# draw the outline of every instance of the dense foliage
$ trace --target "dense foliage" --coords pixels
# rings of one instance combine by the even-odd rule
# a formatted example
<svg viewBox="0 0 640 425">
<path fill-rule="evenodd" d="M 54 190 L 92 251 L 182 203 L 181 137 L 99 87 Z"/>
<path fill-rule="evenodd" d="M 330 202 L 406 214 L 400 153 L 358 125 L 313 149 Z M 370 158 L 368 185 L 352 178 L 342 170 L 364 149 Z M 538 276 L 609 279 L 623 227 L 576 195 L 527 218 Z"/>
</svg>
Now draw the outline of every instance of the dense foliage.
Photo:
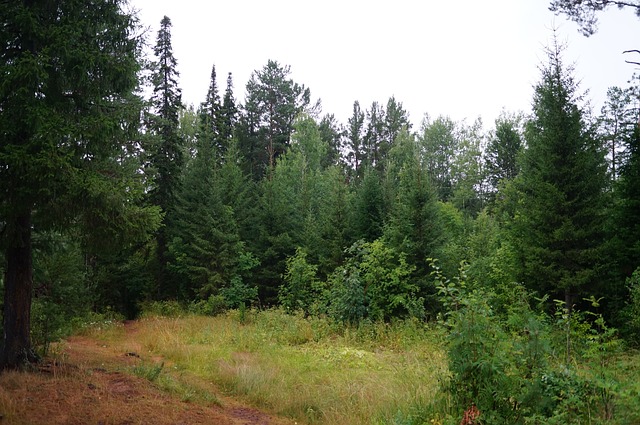
<svg viewBox="0 0 640 425">
<path fill-rule="evenodd" d="M 101 1 L 90 7 L 71 0 L 50 11 L 44 2 L 1 4 L 0 40 L 5 44 L 0 70 L 6 78 L 0 86 L 0 224 L 5 336 L 0 366 L 13 367 L 36 358 L 31 343 L 44 347 L 67 330 L 73 316 L 115 311 L 134 318 L 143 304 L 158 300 L 184 304 L 202 313 L 216 314 L 227 309 L 280 306 L 290 313 L 327 318 L 341 327 L 400 320 L 433 321 L 439 317 L 448 335 L 450 378 L 447 383 L 455 408 L 473 422 L 479 413 L 484 423 L 548 423 L 570 423 L 584 417 L 571 406 L 596 407 L 608 417 L 614 395 L 604 364 L 618 346 L 613 324 L 629 344 L 639 344 L 640 189 L 637 79 L 627 88 L 613 88 L 600 118 L 588 114 L 570 68 L 564 65 L 559 45 L 551 45 L 534 92 L 532 115 L 504 113 L 487 132 L 479 119 L 471 123 L 426 115 L 415 131 L 402 103 L 393 97 L 363 110 L 357 100 L 345 126 L 313 102 L 310 89 L 290 79 L 291 69 L 272 60 L 251 75 L 243 103 L 234 99 L 232 74 L 228 73 L 224 95 L 219 94 L 216 67 L 212 66 L 210 86 L 198 108 L 183 106 L 168 17 L 162 20 L 150 66 L 144 70 L 134 17 L 122 12 L 118 1 Z M 146 104 L 137 94 L 145 80 L 151 97 Z M 578 357 L 589 365 L 587 373 L 574 366 Z M 456 281 L 444 278 L 460 272 Z"/>
<path fill-rule="evenodd" d="M 34 358 L 30 340 L 30 316 L 33 291 L 43 285 L 41 270 L 33 271 L 33 266 L 44 265 L 47 261 L 35 263 L 33 254 L 35 241 L 48 232 L 58 232 L 82 244 L 76 253 L 83 255 L 89 268 L 97 264 L 105 251 L 127 251 L 131 245 L 141 243 L 159 223 L 158 211 L 143 204 L 139 128 L 142 103 L 136 94 L 140 64 L 140 42 L 136 17 L 121 11 L 120 1 L 98 1 L 91 4 L 70 0 L 59 2 L 2 2 L 0 6 L 0 73 L 2 77 L 0 92 L 0 243 L 4 254 L 4 335 L 0 357 L 0 368 L 13 367 Z M 51 255 L 60 255 L 54 247 L 50 247 Z M 69 238 L 61 237 L 56 240 L 61 243 Z M 75 275 L 75 267 L 68 270 Z"/>
</svg>

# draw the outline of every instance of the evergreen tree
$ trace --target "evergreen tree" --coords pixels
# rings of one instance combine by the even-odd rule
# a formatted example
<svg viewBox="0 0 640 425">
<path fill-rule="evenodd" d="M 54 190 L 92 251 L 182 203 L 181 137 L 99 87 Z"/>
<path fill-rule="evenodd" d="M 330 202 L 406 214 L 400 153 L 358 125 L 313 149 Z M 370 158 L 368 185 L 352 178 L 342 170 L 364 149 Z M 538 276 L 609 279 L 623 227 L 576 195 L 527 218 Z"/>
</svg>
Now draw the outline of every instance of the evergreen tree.
<svg viewBox="0 0 640 425">
<path fill-rule="evenodd" d="M 411 124 L 408 113 L 403 107 L 402 102 L 398 102 L 393 96 L 389 98 L 386 107 L 386 112 L 384 122 L 384 138 L 390 146 L 394 143 L 397 137 L 404 128 L 409 131 L 411 130 Z M 389 148 L 385 150 L 388 152 Z"/>
<path fill-rule="evenodd" d="M 619 259 L 620 267 L 625 278 L 630 277 L 634 270 L 640 267 L 640 123 L 637 124 L 628 144 L 629 159 L 622 168 L 618 189 L 619 203 L 617 216 L 616 231 L 618 237 L 622 242 L 620 246 L 621 250 L 616 255 Z"/>
<path fill-rule="evenodd" d="M 198 117 L 198 128 L 193 159 L 185 165 L 172 216 L 169 269 L 178 276 L 177 282 L 180 296 L 187 299 L 204 298 L 224 292 L 232 283 L 242 279 L 243 270 L 242 259 L 247 256 L 236 219 L 234 207 L 242 203 L 243 195 L 235 186 L 236 173 L 233 147 L 229 146 L 235 111 L 230 75 L 228 81 L 224 103 L 221 103 L 217 87 L 215 66 L 212 66 L 210 85 L 205 100 L 200 107 Z M 247 186 L 243 180 L 240 185 Z"/>
<path fill-rule="evenodd" d="M 320 199 L 320 218 L 318 223 L 319 229 L 319 238 L 322 242 L 318 256 L 318 271 L 320 277 L 326 277 L 334 271 L 337 267 L 342 265 L 344 258 L 344 252 L 347 247 L 352 245 L 355 241 L 349 221 L 350 208 L 352 204 L 352 193 L 344 175 L 344 171 L 339 166 L 333 166 L 323 172 L 324 197 Z"/>
<path fill-rule="evenodd" d="M 141 192 L 137 174 L 123 164 L 130 155 L 135 155 L 141 103 L 135 95 L 139 65 L 140 40 L 134 37 L 136 17 L 122 11 L 124 1 L 98 1 L 88 3 L 61 0 L 56 2 L 0 2 L 0 73 L 3 77 L 0 94 L 0 243 L 5 252 L 3 336 L 0 369 L 14 368 L 34 359 L 30 336 L 33 271 L 33 234 L 53 229 L 66 229 L 73 223 L 83 223 L 83 233 L 116 250 L 120 240 L 112 235 L 145 235 L 158 210 L 139 207 L 135 199 Z"/>
<path fill-rule="evenodd" d="M 257 226 L 252 237 L 252 252 L 256 253 L 262 266 L 256 271 L 256 280 L 259 285 L 259 295 L 261 302 L 271 306 L 277 302 L 278 289 L 282 283 L 282 276 L 285 271 L 286 259 L 294 254 L 296 247 L 300 246 L 304 221 L 304 217 L 300 214 L 299 197 L 301 193 L 300 186 L 302 182 L 302 170 L 299 162 L 294 164 L 285 156 L 280 159 L 275 169 L 271 171 L 270 177 L 262 180 L 259 185 L 259 199 L 255 218 Z"/>
<path fill-rule="evenodd" d="M 382 236 L 386 216 L 385 200 L 383 187 L 380 176 L 375 170 L 370 167 L 365 167 L 362 181 L 356 186 L 351 215 L 351 226 L 356 240 L 362 239 L 367 242 L 372 242 Z"/>
<path fill-rule="evenodd" d="M 430 274 L 430 269 L 427 259 L 435 256 L 435 250 L 441 242 L 441 226 L 439 222 L 437 200 L 428 173 L 420 159 L 419 148 L 414 136 L 405 129 L 399 135 L 391 152 L 392 162 L 389 173 L 395 175 L 394 181 L 397 188 L 388 223 L 384 230 L 384 234 L 389 246 L 399 252 L 404 253 L 408 264 L 414 267 L 412 275 L 413 282 L 419 285 L 424 296 L 430 289 L 433 296 Z"/>
<path fill-rule="evenodd" d="M 281 66 L 278 62 L 269 60 L 263 69 L 254 72 L 246 86 L 247 96 L 245 102 L 239 136 L 239 148 L 245 159 L 249 173 L 258 179 L 266 175 L 268 170 L 275 166 L 277 158 L 285 152 L 289 145 L 295 117 L 301 112 L 307 110 L 310 104 L 310 90 L 296 83 L 289 78 L 290 66 Z"/>
<path fill-rule="evenodd" d="M 327 147 L 327 152 L 322 162 L 324 168 L 327 168 L 333 165 L 337 165 L 340 163 L 340 159 L 344 130 L 341 124 L 337 122 L 334 114 L 326 114 L 320 122 L 319 127 L 320 137 Z"/>
<path fill-rule="evenodd" d="M 577 85 L 572 76 L 572 69 L 564 67 L 561 57 L 562 48 L 557 43 L 547 51 L 548 63 L 541 67 L 541 81 L 536 85 L 533 103 L 534 116 L 527 124 L 525 134 L 527 146 L 523 156 L 522 169 L 515 182 L 520 196 L 517 203 L 512 235 L 521 265 L 520 279 L 530 288 L 542 294 L 549 293 L 554 297 L 563 296 L 569 309 L 580 295 L 594 292 L 603 239 L 605 170 L 603 155 L 587 126 L 578 103 Z"/>
<path fill-rule="evenodd" d="M 203 149 L 205 143 L 209 145 L 210 154 L 215 163 L 219 163 L 224 155 L 225 147 L 221 141 L 220 129 L 221 123 L 221 109 L 222 107 L 218 90 L 216 78 L 217 78 L 215 66 L 213 64 L 211 72 L 209 88 L 204 102 L 201 103 L 199 111 L 199 125 L 200 129 L 198 142 Z"/>
<path fill-rule="evenodd" d="M 150 162 L 154 172 L 153 186 L 150 191 L 150 199 L 153 204 L 159 206 L 165 214 L 164 225 L 158 231 L 156 236 L 157 248 L 156 246 L 158 296 L 177 296 L 177 288 L 171 286 L 167 265 L 169 260 L 168 253 L 168 246 L 171 236 L 173 210 L 180 181 L 180 172 L 184 162 L 183 142 L 179 129 L 179 114 L 182 106 L 181 97 L 181 91 L 178 85 L 178 80 L 177 62 L 173 54 L 171 42 L 171 20 L 166 16 L 162 19 L 154 51 L 157 60 L 153 65 L 153 73 L 152 77 L 153 91 L 151 102 L 151 113 L 149 117 L 149 129 L 153 137 Z"/>
<path fill-rule="evenodd" d="M 219 137 L 221 145 L 225 147 L 225 153 L 232 143 L 232 139 L 237 118 L 238 112 L 233 92 L 233 82 L 232 75 L 230 72 L 227 77 L 226 87 L 220 112 L 219 126 Z"/>
<path fill-rule="evenodd" d="M 617 180 L 621 167 L 627 160 L 629 153 L 627 147 L 632 139 L 638 122 L 638 112 L 637 107 L 633 107 L 634 99 L 638 99 L 638 93 L 632 88 L 625 90 L 618 87 L 611 87 L 607 92 L 607 100 L 601 111 L 600 126 L 600 133 L 608 152 L 607 157 L 609 165 L 609 170 L 612 180 Z"/>
<path fill-rule="evenodd" d="M 376 101 L 374 101 L 366 113 L 367 123 L 366 129 L 363 141 L 364 147 L 363 163 L 368 166 L 380 169 L 383 161 L 383 154 L 385 151 L 385 125 L 386 113 L 383 106 Z"/>
<path fill-rule="evenodd" d="M 364 142 L 364 113 L 361 109 L 358 101 L 355 101 L 353 105 L 353 113 L 351 117 L 348 121 L 347 132 L 347 146 L 346 161 L 350 167 L 353 177 L 358 178 L 362 177 L 363 162 L 365 153 Z"/>
<path fill-rule="evenodd" d="M 241 240 L 248 243 L 255 238 L 257 224 L 256 213 L 256 207 L 258 203 L 259 191 L 255 182 L 252 181 L 250 177 L 243 172 L 241 165 L 241 156 L 232 140 L 232 144 L 228 150 L 226 160 L 222 165 L 218 173 L 218 180 L 219 188 L 222 204 L 228 206 L 233 212 L 234 218 L 237 224 Z"/>
<path fill-rule="evenodd" d="M 179 276 L 179 295 L 185 299 L 204 298 L 217 293 L 220 289 L 227 285 L 238 272 L 238 260 L 244 250 L 233 215 L 233 210 L 222 202 L 220 178 L 206 149 L 201 149 L 185 172 L 180 193 L 175 206 L 174 219 L 175 227 L 169 247 L 171 252 L 170 268 Z"/>
<path fill-rule="evenodd" d="M 491 191 L 495 194 L 499 187 L 500 183 L 512 180 L 518 175 L 519 167 L 517 160 L 519 155 L 523 148 L 523 144 L 520 127 L 520 119 L 518 116 L 503 114 L 495 120 L 495 132 L 491 138 L 485 154 L 485 164 L 489 186 Z"/>
</svg>

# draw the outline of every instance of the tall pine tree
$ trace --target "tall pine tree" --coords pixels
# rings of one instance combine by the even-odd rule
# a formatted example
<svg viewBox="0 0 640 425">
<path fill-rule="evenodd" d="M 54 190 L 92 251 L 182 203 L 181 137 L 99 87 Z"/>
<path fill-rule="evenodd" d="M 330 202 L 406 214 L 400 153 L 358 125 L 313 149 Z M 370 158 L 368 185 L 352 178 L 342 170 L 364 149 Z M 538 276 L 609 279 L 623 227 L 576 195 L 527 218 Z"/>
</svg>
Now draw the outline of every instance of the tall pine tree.
<svg viewBox="0 0 640 425">
<path fill-rule="evenodd" d="M 234 130 L 237 119 L 238 111 L 233 91 L 233 82 L 232 73 L 229 71 L 227 78 L 226 87 L 221 106 L 219 122 L 219 137 L 221 145 L 224 147 L 224 158 L 227 158 L 226 152 L 231 147 Z"/>
<path fill-rule="evenodd" d="M 365 115 L 360 106 L 359 102 L 355 101 L 353 105 L 353 114 L 348 120 L 348 124 L 346 132 L 347 139 L 346 146 L 347 150 L 346 155 L 346 161 L 350 170 L 351 175 L 355 178 L 361 178 L 363 175 L 363 167 L 365 153 L 364 140 L 364 123 Z"/>
<path fill-rule="evenodd" d="M 65 229 L 76 223 L 86 223 L 85 232 L 111 227 L 112 231 L 98 231 L 102 244 L 118 241 L 112 235 L 143 233 L 150 210 L 135 208 L 131 198 L 140 186 L 135 171 L 123 166 L 123 159 L 136 150 L 130 141 L 138 139 L 140 101 L 134 94 L 137 87 L 140 41 L 134 37 L 136 17 L 122 11 L 125 2 L 116 0 L 97 0 L 89 3 L 62 0 L 55 1 L 0 2 L 0 72 L 2 79 L 0 86 L 0 231 L 0 244 L 5 253 L 3 336 L 0 369 L 14 368 L 34 359 L 30 334 L 33 273 L 33 233 Z"/>
<path fill-rule="evenodd" d="M 556 42 L 547 51 L 548 63 L 541 67 L 541 81 L 536 85 L 533 103 L 533 117 L 527 124 L 525 134 L 527 146 L 523 156 L 522 169 L 515 182 L 519 195 L 512 234 L 521 265 L 520 279 L 533 290 L 565 299 L 568 309 L 582 295 L 594 293 L 597 277 L 599 254 L 603 244 L 604 189 L 606 185 L 606 167 L 603 154 L 589 129 L 579 105 L 578 87 L 572 76 L 572 69 L 565 67 L 562 61 L 562 48 Z"/>
<path fill-rule="evenodd" d="M 253 175 L 256 181 L 265 176 L 267 172 L 275 167 L 276 161 L 288 148 L 293 127 L 294 120 L 298 114 L 306 110 L 310 103 L 310 90 L 292 80 L 289 76 L 291 71 L 289 66 L 281 66 L 278 62 L 270 60 L 261 70 L 254 72 L 246 86 L 247 95 L 238 136 L 239 148 L 245 159 L 248 173 Z"/>
<path fill-rule="evenodd" d="M 487 173 L 487 177 L 491 192 L 495 194 L 501 183 L 513 180 L 517 176 L 519 169 L 517 159 L 523 147 L 521 132 L 520 117 L 512 115 L 503 114 L 495 120 L 495 132 L 491 138 L 485 153 L 485 165 Z"/>
<path fill-rule="evenodd" d="M 151 102 L 151 113 L 149 117 L 149 129 L 152 135 L 153 145 L 150 149 L 151 153 L 150 162 L 154 174 L 153 185 L 150 191 L 151 202 L 161 208 L 165 215 L 164 224 L 158 231 L 156 237 L 157 245 L 156 249 L 157 267 L 156 272 L 158 289 L 157 296 L 177 296 L 177 289 L 171 285 L 167 266 L 169 259 L 168 245 L 171 237 L 171 224 L 172 216 L 180 181 L 180 174 L 184 161 L 183 141 L 179 129 L 179 113 L 182 106 L 181 97 L 181 90 L 178 85 L 177 61 L 173 55 L 171 40 L 171 21 L 166 15 L 162 20 L 155 47 L 154 52 L 157 59 L 153 65 L 153 73 L 152 77 L 153 91 Z"/>
</svg>

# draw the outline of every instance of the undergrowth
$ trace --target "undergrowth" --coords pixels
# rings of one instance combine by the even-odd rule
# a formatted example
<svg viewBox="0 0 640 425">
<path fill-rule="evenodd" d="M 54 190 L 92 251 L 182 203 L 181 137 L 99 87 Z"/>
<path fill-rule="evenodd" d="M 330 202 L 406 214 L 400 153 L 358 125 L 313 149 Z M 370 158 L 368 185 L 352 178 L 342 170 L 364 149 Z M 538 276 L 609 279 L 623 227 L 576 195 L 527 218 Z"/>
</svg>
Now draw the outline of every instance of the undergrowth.
<svg viewBox="0 0 640 425">
<path fill-rule="evenodd" d="M 637 423 L 639 412 L 635 402 L 630 403 L 632 392 L 637 397 L 637 386 L 629 376 L 622 377 L 623 364 L 622 343 L 614 329 L 609 327 L 598 310 L 600 301 L 590 297 L 591 311 L 581 312 L 559 300 L 554 301 L 554 314 L 547 314 L 542 306 L 548 304 L 547 297 L 536 301 L 522 289 L 498 296 L 490 290 L 470 284 L 466 276 L 466 263 L 461 265 L 458 276 L 453 279 L 444 278 L 435 261 L 432 265 L 438 291 L 446 311 L 441 318 L 441 325 L 446 331 L 446 348 L 449 373 L 447 379 L 443 381 L 441 397 L 451 401 L 446 410 L 440 409 L 444 423 L 477 424 L 564 424 Z M 492 303 L 497 298 L 505 299 L 505 294 L 510 300 L 503 312 L 497 312 Z"/>
</svg>

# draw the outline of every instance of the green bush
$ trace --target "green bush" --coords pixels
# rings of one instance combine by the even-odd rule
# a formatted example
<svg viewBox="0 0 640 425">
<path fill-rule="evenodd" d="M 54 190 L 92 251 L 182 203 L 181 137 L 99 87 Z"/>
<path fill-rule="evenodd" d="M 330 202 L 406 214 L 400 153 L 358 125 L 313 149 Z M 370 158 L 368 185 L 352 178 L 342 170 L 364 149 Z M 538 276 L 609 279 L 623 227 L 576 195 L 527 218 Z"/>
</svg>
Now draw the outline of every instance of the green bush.
<svg viewBox="0 0 640 425">
<path fill-rule="evenodd" d="M 424 300 L 417 295 L 420 289 L 410 278 L 414 268 L 407 263 L 403 254 L 399 255 L 385 244 L 383 240 L 379 239 L 373 242 L 358 241 L 347 250 L 349 257 L 344 266 L 338 268 L 329 278 L 329 313 L 335 319 L 344 323 L 355 324 L 367 319 L 375 322 L 379 320 L 388 321 L 394 318 L 425 317 Z"/>
<path fill-rule="evenodd" d="M 294 256 L 289 257 L 286 261 L 286 270 L 284 276 L 284 284 L 280 287 L 279 294 L 279 299 L 282 307 L 289 311 L 295 311 L 300 310 L 307 314 L 309 314 L 313 304 L 321 292 L 320 286 L 316 276 L 318 266 L 307 263 L 307 253 L 298 247 Z"/>
<path fill-rule="evenodd" d="M 140 307 L 141 313 L 141 317 L 181 317 L 188 314 L 188 309 L 181 302 L 174 300 L 166 300 L 164 301 L 148 301 L 141 303 Z"/>
<path fill-rule="evenodd" d="M 633 347 L 640 347 L 640 267 L 633 272 L 632 276 L 628 278 L 626 282 L 629 293 L 629 299 L 623 313 L 624 321 L 626 325 L 623 330 L 625 338 Z"/>
<path fill-rule="evenodd" d="M 329 313 L 332 318 L 339 322 L 347 324 L 358 324 L 368 316 L 368 306 L 365 289 L 358 268 L 351 264 L 338 268 L 332 275 L 329 282 L 330 290 L 330 300 Z"/>
<path fill-rule="evenodd" d="M 33 265 L 34 269 L 33 283 L 34 291 L 31 314 L 31 337 L 34 348 L 42 355 L 47 355 L 50 344 L 71 333 L 73 329 L 72 323 L 75 317 L 81 317 L 87 314 L 92 303 L 91 296 L 88 290 L 85 270 L 84 259 L 79 243 L 67 235 L 51 232 L 34 235 Z"/>
<path fill-rule="evenodd" d="M 435 281 L 445 312 L 441 322 L 447 332 L 448 379 L 444 381 L 443 389 L 451 401 L 450 415 L 457 417 L 479 413 L 481 424 L 571 424 L 585 423 L 598 416 L 604 421 L 612 421 L 617 398 L 620 393 L 612 364 L 619 352 L 620 344 L 613 329 L 607 326 L 600 313 L 581 313 L 568 308 L 560 301 L 556 301 L 556 316 L 548 316 L 541 307 L 548 300 L 540 299 L 539 312 L 531 308 L 531 299 L 526 293 L 516 292 L 510 295 L 512 304 L 495 311 L 491 300 L 506 300 L 482 288 L 469 288 L 466 276 L 466 264 L 462 263 L 457 277 L 451 280 L 443 276 L 437 265 L 433 262 Z M 593 308 L 599 308 L 599 302 L 589 298 Z"/>
<path fill-rule="evenodd" d="M 211 316 L 215 316 L 224 313 L 228 308 L 227 302 L 225 298 L 221 295 L 211 295 L 205 300 L 197 300 L 190 303 L 188 307 L 188 311 L 193 314 L 200 315 Z"/>
</svg>

